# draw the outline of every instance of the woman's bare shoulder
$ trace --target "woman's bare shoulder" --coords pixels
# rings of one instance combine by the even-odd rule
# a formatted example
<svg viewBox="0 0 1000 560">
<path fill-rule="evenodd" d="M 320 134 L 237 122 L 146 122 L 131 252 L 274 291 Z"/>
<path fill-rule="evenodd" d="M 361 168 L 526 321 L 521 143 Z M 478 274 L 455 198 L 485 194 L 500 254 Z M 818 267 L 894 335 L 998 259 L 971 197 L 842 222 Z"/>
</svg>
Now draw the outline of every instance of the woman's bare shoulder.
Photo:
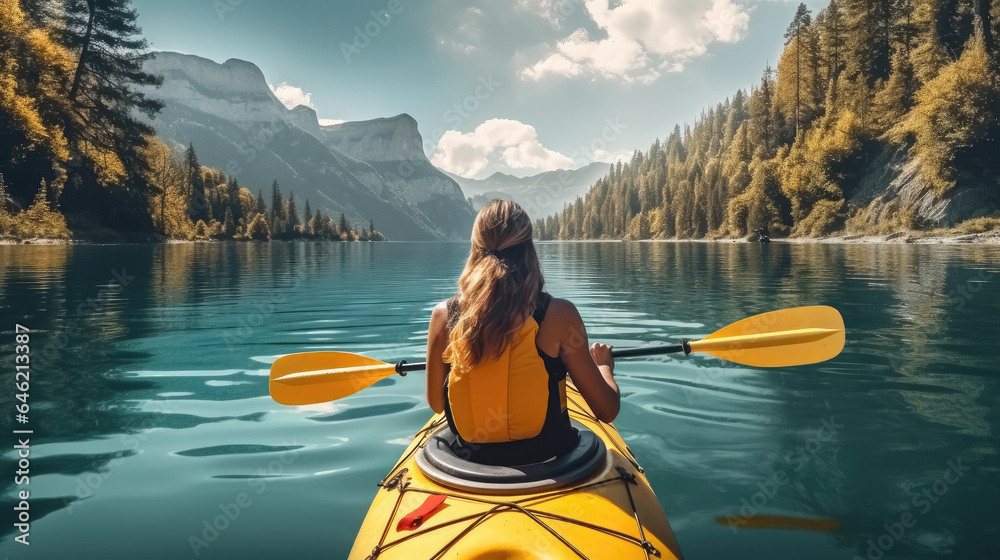
<svg viewBox="0 0 1000 560">
<path fill-rule="evenodd" d="M 546 318 L 551 318 L 559 322 L 563 322 L 567 323 L 579 321 L 580 317 L 579 313 L 575 305 L 567 299 L 552 298 L 546 313 Z"/>
<path fill-rule="evenodd" d="M 434 320 L 447 319 L 448 313 L 448 300 L 444 300 L 436 304 L 433 309 L 431 317 L 433 321 Z"/>
</svg>

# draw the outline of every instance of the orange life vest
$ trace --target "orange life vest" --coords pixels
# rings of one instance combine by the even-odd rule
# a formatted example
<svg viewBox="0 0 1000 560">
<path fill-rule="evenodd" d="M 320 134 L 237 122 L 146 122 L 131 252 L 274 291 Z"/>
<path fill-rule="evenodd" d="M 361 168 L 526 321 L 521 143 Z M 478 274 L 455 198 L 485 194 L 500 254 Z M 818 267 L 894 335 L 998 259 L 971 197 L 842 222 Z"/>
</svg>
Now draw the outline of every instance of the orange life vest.
<svg viewBox="0 0 1000 560">
<path fill-rule="evenodd" d="M 445 400 L 449 421 L 462 442 L 479 451 L 491 446 L 496 452 L 506 448 L 506 455 L 515 454 L 515 449 L 525 451 L 533 445 L 539 453 L 550 453 L 575 442 L 566 410 L 565 366 L 560 359 L 547 356 L 537 347 L 535 339 L 551 298 L 547 293 L 541 293 L 533 316 L 527 319 L 508 348 L 497 359 L 488 359 L 471 367 L 452 367 L 447 379 Z M 457 317 L 457 306 L 452 299 L 449 303 L 450 316 Z"/>
</svg>

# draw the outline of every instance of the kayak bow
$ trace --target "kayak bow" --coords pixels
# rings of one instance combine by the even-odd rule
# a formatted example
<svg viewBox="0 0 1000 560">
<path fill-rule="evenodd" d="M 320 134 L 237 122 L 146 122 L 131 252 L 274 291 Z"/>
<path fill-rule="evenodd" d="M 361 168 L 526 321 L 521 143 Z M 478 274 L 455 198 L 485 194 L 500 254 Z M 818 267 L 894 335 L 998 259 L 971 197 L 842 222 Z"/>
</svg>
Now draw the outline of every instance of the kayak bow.
<svg viewBox="0 0 1000 560">
<path fill-rule="evenodd" d="M 590 431 L 600 440 L 601 452 L 593 471 L 566 485 L 532 491 L 514 490 L 509 494 L 499 485 L 474 488 L 453 483 L 446 485 L 428 475 L 420 465 L 427 463 L 420 458 L 448 426 L 443 416 L 437 413 L 417 434 L 402 456 L 382 481 L 353 546 L 350 560 L 435 559 L 513 559 L 532 560 L 568 558 L 663 559 L 682 558 L 665 514 L 633 454 L 613 425 L 598 421 L 576 389 L 568 383 L 568 407 L 572 421 L 585 432 Z M 422 514 L 416 528 L 407 515 L 415 511 Z M 420 509 L 430 499 L 439 504 L 430 511 Z"/>
</svg>

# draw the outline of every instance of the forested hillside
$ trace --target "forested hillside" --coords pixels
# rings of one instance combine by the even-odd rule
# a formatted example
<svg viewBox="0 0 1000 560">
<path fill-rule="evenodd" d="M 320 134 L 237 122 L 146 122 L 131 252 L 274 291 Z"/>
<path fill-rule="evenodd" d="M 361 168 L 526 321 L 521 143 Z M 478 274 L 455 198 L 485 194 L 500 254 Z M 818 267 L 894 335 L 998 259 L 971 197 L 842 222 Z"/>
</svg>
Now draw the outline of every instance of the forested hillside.
<svg viewBox="0 0 1000 560">
<path fill-rule="evenodd" d="M 306 203 L 304 216 L 299 213 L 294 196 L 283 198 L 277 184 L 273 184 L 270 208 L 264 201 L 262 188 L 270 185 L 254 185 L 257 197 L 221 172 L 199 166 L 193 147 L 185 154 L 172 151 L 158 138 L 148 120 L 154 118 L 164 105 L 142 93 L 143 89 L 161 84 L 162 78 L 142 70 L 150 55 L 136 23 L 137 15 L 129 0 L 0 0 L 0 237 L 29 238 L 67 238 L 76 230 L 116 239 L 119 232 L 134 232 L 133 238 L 150 239 L 155 235 L 174 238 L 261 239 L 280 238 L 383 239 L 370 221 L 357 232 L 342 215 L 338 222 Z"/>
<path fill-rule="evenodd" d="M 966 228 L 996 227 L 1000 219 L 990 218 L 1000 206 L 1000 80 L 996 39 L 1000 14 L 1000 0 L 834 0 L 814 17 L 803 3 L 785 33 L 785 47 L 775 70 L 767 66 L 759 83 L 704 111 L 690 126 L 676 126 L 663 143 L 659 139 L 644 153 L 636 151 L 629 163 L 615 165 L 591 190 L 557 215 L 536 220 L 536 235 L 541 239 L 640 239 L 745 237 L 764 226 L 774 235 L 822 236 L 837 232 L 862 234 L 945 226 L 976 217 Z"/>
</svg>

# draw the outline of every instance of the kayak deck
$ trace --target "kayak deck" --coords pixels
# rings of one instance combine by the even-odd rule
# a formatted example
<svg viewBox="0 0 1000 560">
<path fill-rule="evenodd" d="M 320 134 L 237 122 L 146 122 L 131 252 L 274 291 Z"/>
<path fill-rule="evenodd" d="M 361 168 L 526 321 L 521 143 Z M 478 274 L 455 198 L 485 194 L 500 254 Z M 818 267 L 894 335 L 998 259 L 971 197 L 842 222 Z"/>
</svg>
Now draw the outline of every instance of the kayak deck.
<svg viewBox="0 0 1000 560">
<path fill-rule="evenodd" d="M 679 558 L 680 553 L 665 514 L 635 458 L 615 428 L 596 419 L 581 396 L 571 384 L 566 384 L 570 417 L 595 433 L 605 443 L 607 459 L 595 472 L 561 488 L 533 494 L 487 495 L 442 486 L 425 476 L 416 465 L 415 455 L 446 422 L 442 414 L 435 415 L 417 434 L 399 461 L 382 481 L 354 544 L 350 559 L 479 559 L 622 558 Z M 445 501 L 418 528 L 398 530 L 397 525 L 401 519 L 421 506 L 430 495 L 445 495 Z"/>
</svg>

